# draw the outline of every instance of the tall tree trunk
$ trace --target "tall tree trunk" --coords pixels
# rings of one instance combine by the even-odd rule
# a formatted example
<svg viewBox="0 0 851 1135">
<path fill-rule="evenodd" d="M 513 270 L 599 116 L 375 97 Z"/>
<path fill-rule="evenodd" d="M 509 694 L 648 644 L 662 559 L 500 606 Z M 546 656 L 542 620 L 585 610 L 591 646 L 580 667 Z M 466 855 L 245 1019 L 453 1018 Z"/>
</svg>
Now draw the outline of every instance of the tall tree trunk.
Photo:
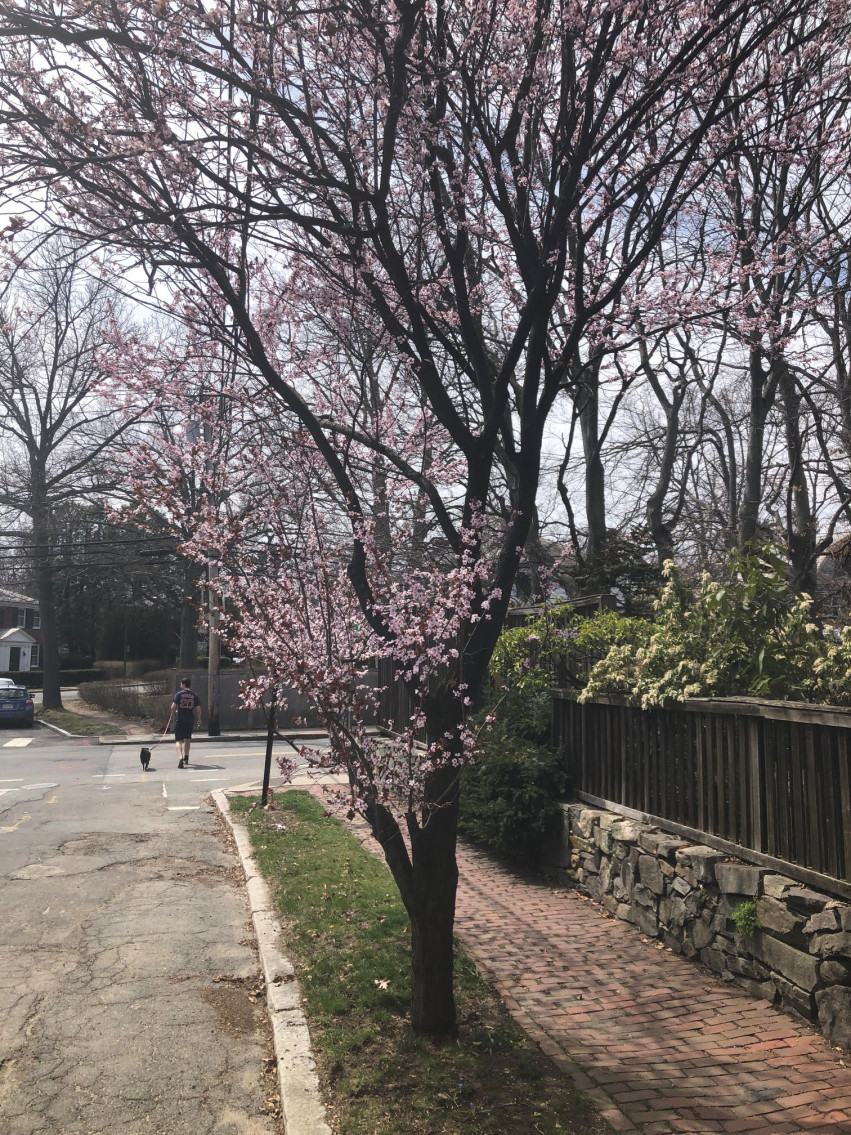
<svg viewBox="0 0 851 1135">
<path fill-rule="evenodd" d="M 749 355 L 749 377 L 750 397 L 747 450 L 743 475 L 743 487 L 744 497 L 739 513 L 738 543 L 741 548 L 756 538 L 762 495 L 762 478 L 765 429 L 768 413 L 773 403 L 777 386 L 777 373 L 765 370 L 760 346 L 752 346 Z"/>
<path fill-rule="evenodd" d="M 587 541 L 584 558 L 591 560 L 602 552 L 607 536 L 606 514 L 605 475 L 600 451 L 599 428 L 599 394 L 596 368 L 591 368 L 583 380 L 577 396 L 577 407 L 584 452 L 586 481 L 585 492 L 587 527 Z"/>
<path fill-rule="evenodd" d="M 458 1032 L 453 984 L 454 956 L 454 920 L 458 875 L 456 848 L 458 804 L 457 786 L 458 770 L 450 769 L 437 775 L 433 794 L 438 800 L 447 792 L 450 798 L 435 809 L 422 824 L 409 825 L 412 851 L 411 898 L 412 966 L 411 1018 L 414 1031 L 435 1036 L 453 1036 Z"/>
<path fill-rule="evenodd" d="M 454 919 L 458 874 L 456 855 L 458 800 L 458 769 L 451 768 L 438 771 L 430 778 L 426 793 L 428 803 L 421 815 L 409 814 L 406 819 L 410 845 L 410 855 L 396 819 L 388 809 L 377 803 L 367 807 L 366 816 L 375 837 L 381 845 L 404 904 L 411 924 L 411 1024 L 414 1032 L 437 1037 L 453 1037 L 458 1033 L 454 991 Z"/>
<path fill-rule="evenodd" d="M 772 361 L 779 378 L 779 388 L 784 410 L 785 433 L 789 468 L 789 482 L 787 500 L 786 536 L 788 551 L 794 574 L 793 581 L 794 586 L 814 597 L 817 584 L 816 567 L 816 524 L 811 504 L 805 471 L 803 445 L 800 426 L 801 414 L 801 397 L 794 377 L 785 359 L 780 355 Z"/>
<path fill-rule="evenodd" d="M 193 561 L 186 559 L 183 564 L 183 578 L 180 631 L 180 644 L 178 665 L 181 670 L 191 670 L 197 666 L 198 644 L 198 610 L 200 573 L 201 569 Z"/>
<path fill-rule="evenodd" d="M 35 547 L 34 566 L 39 604 L 42 637 L 43 705 L 45 709 L 62 709 L 59 661 L 59 641 L 51 547 L 50 508 L 45 502 L 33 508 L 33 543 Z"/>
</svg>

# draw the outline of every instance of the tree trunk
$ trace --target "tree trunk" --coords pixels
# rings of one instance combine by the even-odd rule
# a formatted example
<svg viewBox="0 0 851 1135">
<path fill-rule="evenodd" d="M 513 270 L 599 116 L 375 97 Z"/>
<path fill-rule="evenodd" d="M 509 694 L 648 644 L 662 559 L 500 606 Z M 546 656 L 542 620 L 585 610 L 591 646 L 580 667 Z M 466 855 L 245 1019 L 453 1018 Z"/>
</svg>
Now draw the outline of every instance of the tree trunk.
<svg viewBox="0 0 851 1135">
<path fill-rule="evenodd" d="M 413 1031 L 433 1036 L 451 1037 L 458 1034 L 453 982 L 454 956 L 454 919 L 458 877 L 456 846 L 458 802 L 456 797 L 451 804 L 436 809 L 421 825 L 409 825 L 412 853 L 412 900 L 410 905 L 412 962 L 411 1019 Z M 457 769 L 448 772 L 448 777 L 457 782 Z M 446 782 L 447 774 L 441 774 L 439 779 Z"/>
<path fill-rule="evenodd" d="M 62 709 L 60 680 L 58 627 L 55 602 L 53 569 L 50 542 L 49 506 L 43 505 L 33 509 L 33 543 L 35 547 L 34 564 L 41 622 L 43 686 L 42 704 L 45 709 Z"/>
<path fill-rule="evenodd" d="M 742 547 L 754 540 L 757 534 L 760 507 L 762 500 L 762 475 L 765 425 L 776 391 L 776 375 L 766 373 L 763 366 L 762 351 L 755 346 L 750 349 L 749 371 L 750 385 L 750 402 L 748 442 L 743 479 L 744 498 L 739 513 L 738 545 Z"/>
<path fill-rule="evenodd" d="M 183 566 L 183 590 L 181 608 L 180 645 L 178 665 L 181 670 L 191 670 L 197 666 L 198 644 L 198 608 L 200 572 L 199 566 L 187 558 Z"/>
<path fill-rule="evenodd" d="M 773 366 L 779 377 L 779 385 L 784 411 L 785 432 L 789 470 L 789 478 L 786 529 L 787 547 L 794 574 L 792 585 L 814 597 L 816 588 L 816 524 L 812 509 L 804 464 L 803 444 L 800 427 L 801 415 L 801 398 L 795 379 L 784 357 L 773 359 Z"/>
<path fill-rule="evenodd" d="M 596 371 L 591 371 L 583 381 L 578 396 L 578 411 L 585 461 L 586 484 L 585 491 L 587 526 L 587 541 L 584 558 L 591 560 L 602 552 L 607 536 L 606 515 L 605 474 L 600 452 L 599 433 L 599 403 Z"/>
<path fill-rule="evenodd" d="M 661 565 L 674 558 L 674 543 L 672 530 L 664 521 L 664 508 L 665 500 L 670 488 L 677 452 L 677 445 L 680 438 L 680 412 L 687 388 L 684 382 L 675 387 L 672 397 L 661 402 L 666 418 L 665 439 L 654 490 L 648 498 L 646 505 L 646 516 L 652 540 L 656 549 L 658 563 Z"/>
</svg>

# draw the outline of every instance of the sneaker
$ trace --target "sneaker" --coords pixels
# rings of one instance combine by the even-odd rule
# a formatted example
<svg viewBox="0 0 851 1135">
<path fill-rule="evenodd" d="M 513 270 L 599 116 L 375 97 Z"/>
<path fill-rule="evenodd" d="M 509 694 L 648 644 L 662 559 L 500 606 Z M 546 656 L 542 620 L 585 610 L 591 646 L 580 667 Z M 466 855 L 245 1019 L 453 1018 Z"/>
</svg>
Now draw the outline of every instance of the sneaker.
<svg viewBox="0 0 851 1135">
<path fill-rule="evenodd" d="M 182 769 L 186 767 L 184 762 L 185 761 L 181 760 L 178 763 L 178 769 Z"/>
</svg>

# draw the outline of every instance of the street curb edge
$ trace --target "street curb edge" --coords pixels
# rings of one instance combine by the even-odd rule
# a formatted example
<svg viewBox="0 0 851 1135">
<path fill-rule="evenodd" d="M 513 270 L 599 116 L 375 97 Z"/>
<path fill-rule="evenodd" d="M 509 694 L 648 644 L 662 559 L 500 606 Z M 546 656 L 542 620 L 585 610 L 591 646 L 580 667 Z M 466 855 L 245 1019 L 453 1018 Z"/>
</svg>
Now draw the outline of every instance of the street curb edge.
<svg viewBox="0 0 851 1135">
<path fill-rule="evenodd" d="M 319 1083 L 311 1048 L 307 1021 L 301 1008 L 301 992 L 292 964 L 277 947 L 282 931 L 275 915 L 269 887 L 261 876 L 251 850 L 248 834 L 243 825 L 234 823 L 225 791 L 215 790 L 210 794 L 233 834 L 246 882 L 246 889 L 266 986 L 267 1006 L 272 1029 L 278 1073 L 281 1104 L 287 1135 L 332 1135 L 319 1090 Z"/>
</svg>

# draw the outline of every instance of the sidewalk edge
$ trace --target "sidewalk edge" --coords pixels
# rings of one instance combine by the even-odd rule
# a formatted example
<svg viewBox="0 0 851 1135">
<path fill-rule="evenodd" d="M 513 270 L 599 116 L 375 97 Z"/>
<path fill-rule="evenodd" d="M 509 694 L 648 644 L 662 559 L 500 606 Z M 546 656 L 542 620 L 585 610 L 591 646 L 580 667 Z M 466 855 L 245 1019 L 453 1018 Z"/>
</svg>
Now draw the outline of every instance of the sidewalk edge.
<svg viewBox="0 0 851 1135">
<path fill-rule="evenodd" d="M 319 1089 L 306 1018 L 301 1009 L 301 993 L 292 964 L 279 950 L 278 943 L 281 932 L 268 886 L 262 877 L 252 854 L 247 831 L 243 825 L 234 823 L 224 791 L 216 790 L 210 794 L 233 834 L 246 881 L 247 893 L 266 985 L 267 1007 L 272 1028 L 278 1073 L 282 1112 L 287 1135 L 332 1135 Z"/>
</svg>

